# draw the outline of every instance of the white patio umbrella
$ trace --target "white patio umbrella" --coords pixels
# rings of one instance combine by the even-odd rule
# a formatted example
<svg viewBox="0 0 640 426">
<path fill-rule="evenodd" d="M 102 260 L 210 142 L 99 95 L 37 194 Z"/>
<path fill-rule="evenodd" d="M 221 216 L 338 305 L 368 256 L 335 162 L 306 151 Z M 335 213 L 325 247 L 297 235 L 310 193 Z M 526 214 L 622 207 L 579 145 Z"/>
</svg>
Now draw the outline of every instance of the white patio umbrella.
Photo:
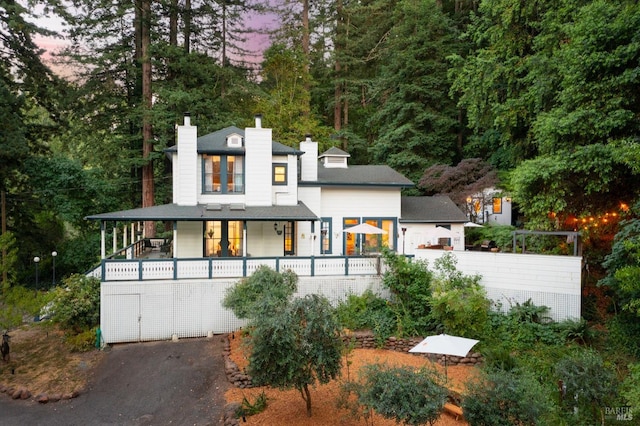
<svg viewBox="0 0 640 426">
<path fill-rule="evenodd" d="M 444 334 L 429 336 L 408 351 L 414 353 L 432 353 L 445 355 L 445 379 L 447 376 L 447 356 L 451 355 L 463 357 L 466 356 L 472 347 L 479 342 L 478 340 Z"/>
<path fill-rule="evenodd" d="M 433 238 L 452 238 L 459 237 L 458 233 L 450 230 L 441 226 L 436 226 L 434 229 L 427 231 L 427 235 Z"/>
<path fill-rule="evenodd" d="M 464 222 L 464 227 L 483 227 L 483 225 L 475 223 L 476 222 L 466 222 L 465 224 Z"/>
<path fill-rule="evenodd" d="M 385 230 L 374 226 L 367 223 L 362 223 L 357 225 L 343 229 L 342 233 L 343 232 L 349 233 L 366 234 L 388 234 Z"/>
</svg>

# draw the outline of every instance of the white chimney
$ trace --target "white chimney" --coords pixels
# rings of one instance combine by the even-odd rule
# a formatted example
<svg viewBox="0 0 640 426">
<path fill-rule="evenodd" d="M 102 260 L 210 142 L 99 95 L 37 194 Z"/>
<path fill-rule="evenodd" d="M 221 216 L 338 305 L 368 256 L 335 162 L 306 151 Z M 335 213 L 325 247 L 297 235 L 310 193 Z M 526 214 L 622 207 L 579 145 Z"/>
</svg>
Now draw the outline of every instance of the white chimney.
<svg viewBox="0 0 640 426">
<path fill-rule="evenodd" d="M 302 181 L 317 181 L 318 167 L 318 144 L 312 140 L 310 135 L 305 135 L 305 140 L 300 143 L 300 150 L 304 152 L 299 163 L 301 168 L 300 173 L 300 177 Z"/>
<path fill-rule="evenodd" d="M 256 114 L 255 117 L 255 128 L 261 128 L 262 115 L 260 114 Z"/>
<path fill-rule="evenodd" d="M 197 205 L 197 188 L 198 180 L 197 173 L 198 169 L 197 164 L 197 127 L 191 125 L 189 112 L 184 114 L 184 124 L 177 126 L 177 161 L 173 161 L 173 202 L 179 205 Z"/>
</svg>

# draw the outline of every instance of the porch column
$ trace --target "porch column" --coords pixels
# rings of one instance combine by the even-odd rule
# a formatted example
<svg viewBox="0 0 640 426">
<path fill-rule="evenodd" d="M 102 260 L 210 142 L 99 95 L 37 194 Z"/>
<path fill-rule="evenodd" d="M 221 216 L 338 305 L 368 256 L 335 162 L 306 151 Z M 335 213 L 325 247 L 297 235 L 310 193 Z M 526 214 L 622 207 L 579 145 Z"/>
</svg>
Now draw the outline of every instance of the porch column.
<svg viewBox="0 0 640 426">
<path fill-rule="evenodd" d="M 117 226 L 114 225 L 112 231 L 113 232 L 112 241 L 112 253 L 115 253 L 117 250 Z"/>
<path fill-rule="evenodd" d="M 106 223 L 103 221 L 100 222 L 101 232 L 101 259 L 105 259 L 106 257 Z"/>
<path fill-rule="evenodd" d="M 127 245 L 128 230 L 126 224 L 123 227 L 123 247 L 127 247 L 128 243 Z M 133 244 L 133 241 L 132 242 Z"/>
</svg>

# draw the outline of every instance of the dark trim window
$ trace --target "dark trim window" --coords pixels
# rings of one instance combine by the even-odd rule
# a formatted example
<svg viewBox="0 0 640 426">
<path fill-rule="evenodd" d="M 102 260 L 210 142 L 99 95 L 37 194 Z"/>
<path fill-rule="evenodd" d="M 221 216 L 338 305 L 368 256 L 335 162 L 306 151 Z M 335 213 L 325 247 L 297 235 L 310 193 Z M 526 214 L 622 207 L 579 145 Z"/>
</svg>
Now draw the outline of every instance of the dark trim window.
<svg viewBox="0 0 640 426">
<path fill-rule="evenodd" d="M 244 157 L 231 155 L 203 155 L 203 193 L 244 193 Z"/>
<path fill-rule="evenodd" d="M 321 254 L 332 254 L 332 237 L 331 239 L 332 231 L 332 218 L 325 218 L 327 217 L 321 219 L 320 227 L 321 245 Z"/>
<path fill-rule="evenodd" d="M 272 183 L 274 185 L 287 185 L 287 163 L 276 163 L 278 164 L 273 164 L 273 168 Z"/>
</svg>

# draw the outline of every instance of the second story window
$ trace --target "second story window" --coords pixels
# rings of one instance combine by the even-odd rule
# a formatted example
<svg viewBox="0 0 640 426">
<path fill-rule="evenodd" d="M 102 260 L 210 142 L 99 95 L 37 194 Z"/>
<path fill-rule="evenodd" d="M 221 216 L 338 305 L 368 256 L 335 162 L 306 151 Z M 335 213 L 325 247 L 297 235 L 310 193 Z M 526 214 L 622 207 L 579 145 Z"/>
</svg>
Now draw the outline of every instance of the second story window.
<svg viewBox="0 0 640 426">
<path fill-rule="evenodd" d="M 287 185 L 287 164 L 273 164 L 273 174 L 272 185 Z"/>
<path fill-rule="evenodd" d="M 203 187 L 203 193 L 244 193 L 244 156 L 222 155 L 203 155 L 204 166 Z"/>
</svg>

